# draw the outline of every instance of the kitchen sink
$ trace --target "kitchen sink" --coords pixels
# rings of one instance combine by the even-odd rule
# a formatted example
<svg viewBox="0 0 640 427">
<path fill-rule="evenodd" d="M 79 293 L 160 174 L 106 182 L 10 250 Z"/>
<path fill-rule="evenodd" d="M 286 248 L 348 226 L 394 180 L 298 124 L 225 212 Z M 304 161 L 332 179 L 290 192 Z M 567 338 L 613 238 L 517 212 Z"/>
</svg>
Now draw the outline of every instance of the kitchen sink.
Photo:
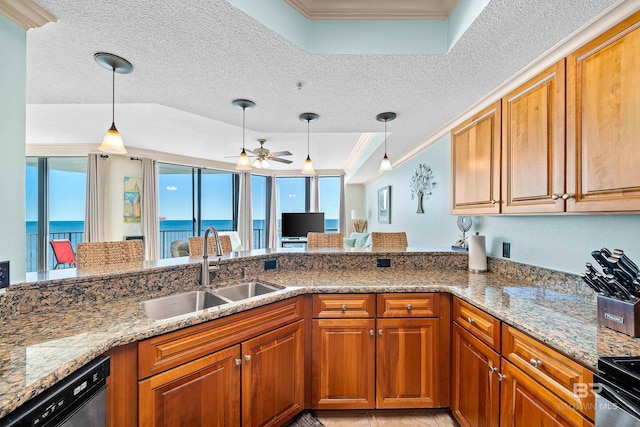
<svg viewBox="0 0 640 427">
<path fill-rule="evenodd" d="M 279 290 L 278 288 L 259 282 L 247 282 L 225 287 L 219 288 L 214 291 L 216 294 L 233 301 L 238 301 L 256 296 L 268 294 Z"/>
<path fill-rule="evenodd" d="M 193 291 L 162 297 L 140 302 L 139 304 L 148 317 L 154 320 L 160 320 L 209 308 L 229 303 L 229 301 L 209 292 L 203 291 Z"/>
</svg>

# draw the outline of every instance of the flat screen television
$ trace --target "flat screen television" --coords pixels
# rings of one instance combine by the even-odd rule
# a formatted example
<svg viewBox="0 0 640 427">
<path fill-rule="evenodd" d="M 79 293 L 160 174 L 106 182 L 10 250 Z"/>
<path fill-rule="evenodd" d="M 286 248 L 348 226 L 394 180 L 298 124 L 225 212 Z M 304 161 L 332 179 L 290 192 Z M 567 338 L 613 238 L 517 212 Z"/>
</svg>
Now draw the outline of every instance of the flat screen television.
<svg viewBox="0 0 640 427">
<path fill-rule="evenodd" d="M 324 212 L 311 212 L 307 213 L 282 213 L 281 220 L 282 238 L 297 238 L 306 237 L 308 232 L 324 232 Z"/>
</svg>

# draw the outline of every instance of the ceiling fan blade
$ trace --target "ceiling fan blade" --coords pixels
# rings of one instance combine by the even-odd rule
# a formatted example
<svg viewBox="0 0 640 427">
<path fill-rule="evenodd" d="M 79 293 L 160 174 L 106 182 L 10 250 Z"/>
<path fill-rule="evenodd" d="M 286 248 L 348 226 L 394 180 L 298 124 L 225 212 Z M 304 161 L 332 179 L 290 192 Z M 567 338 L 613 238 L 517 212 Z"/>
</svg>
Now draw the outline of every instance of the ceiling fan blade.
<svg viewBox="0 0 640 427">
<path fill-rule="evenodd" d="M 252 150 L 248 149 L 245 149 L 245 151 L 251 154 L 255 154 Z"/>
<path fill-rule="evenodd" d="M 293 161 L 285 159 L 283 159 L 276 157 L 272 157 L 268 159 L 274 161 L 283 163 L 288 164 L 294 163 L 293 162 Z"/>
<path fill-rule="evenodd" d="M 277 152 L 271 152 L 270 154 L 273 156 L 287 156 L 292 155 L 292 153 L 288 151 L 281 151 Z"/>
</svg>

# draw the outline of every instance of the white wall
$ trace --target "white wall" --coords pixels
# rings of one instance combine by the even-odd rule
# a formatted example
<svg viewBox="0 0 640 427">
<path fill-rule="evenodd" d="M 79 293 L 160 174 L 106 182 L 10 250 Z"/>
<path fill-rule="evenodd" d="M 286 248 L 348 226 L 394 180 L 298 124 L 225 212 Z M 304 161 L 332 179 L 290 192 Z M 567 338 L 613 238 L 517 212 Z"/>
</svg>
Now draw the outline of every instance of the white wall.
<svg viewBox="0 0 640 427">
<path fill-rule="evenodd" d="M 0 161 L 0 197 L 2 204 L 0 211 L 0 261 L 10 260 L 10 283 L 24 281 L 26 264 L 25 255 L 26 247 L 25 236 L 26 232 L 25 219 L 25 125 L 26 91 L 26 31 L 0 14 Z"/>
<path fill-rule="evenodd" d="M 345 187 L 345 228 L 343 232 L 345 236 L 349 236 L 354 230 L 351 215 L 352 210 L 355 210 L 364 213 L 365 199 L 365 186 L 361 184 L 347 184 Z"/>
<path fill-rule="evenodd" d="M 142 234 L 141 223 L 124 223 L 124 177 L 142 178 L 141 162 L 137 160 L 132 160 L 127 156 L 110 155 L 107 160 L 106 175 L 106 219 L 105 232 L 107 241 L 112 241 L 123 240 L 124 236 Z"/>
<path fill-rule="evenodd" d="M 603 247 L 624 249 L 631 258 L 640 263 L 640 214 L 614 215 L 581 215 L 564 214 L 547 216 L 484 216 L 473 217 L 474 223 L 471 232 L 479 232 L 487 237 L 487 251 L 490 256 L 502 257 L 502 242 L 511 242 L 511 260 L 573 273 L 583 272 L 585 261 L 593 262 L 590 255 L 591 251 Z M 370 231 L 407 231 L 409 245 L 413 247 L 448 247 L 455 242 L 459 233 L 456 224 L 457 217 L 450 215 L 450 138 L 447 136 L 410 161 L 382 176 L 366 188 L 367 213 Z M 432 167 L 437 185 L 433 195 L 424 201 L 425 214 L 416 214 L 416 199 L 412 200 L 408 181 L 420 162 Z M 377 224 L 377 189 L 391 184 L 391 224 Z"/>
</svg>

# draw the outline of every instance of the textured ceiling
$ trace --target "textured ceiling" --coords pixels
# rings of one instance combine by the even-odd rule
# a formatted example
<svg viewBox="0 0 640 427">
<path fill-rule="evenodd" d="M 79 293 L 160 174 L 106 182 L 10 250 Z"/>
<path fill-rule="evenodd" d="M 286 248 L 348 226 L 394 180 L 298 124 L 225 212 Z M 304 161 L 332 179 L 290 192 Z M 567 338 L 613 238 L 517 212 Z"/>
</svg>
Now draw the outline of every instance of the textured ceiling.
<svg viewBox="0 0 640 427">
<path fill-rule="evenodd" d="M 288 150 L 294 153 L 291 169 L 300 169 L 306 154 L 306 124 L 298 122 L 298 114 L 308 111 L 319 113 L 320 119 L 311 125 L 311 156 L 317 169 L 342 169 L 364 132 L 383 132 L 383 125 L 374 118 L 382 111 L 395 111 L 399 117 L 389 124 L 388 154 L 393 161 L 430 136 L 459 113 L 616 1 L 610 0 L 492 0 L 447 55 L 310 55 L 223 0 L 83 0 L 38 0 L 39 4 L 56 16 L 59 21 L 27 32 L 27 144 L 98 143 L 110 124 L 111 75 L 92 60 L 95 51 L 111 52 L 129 59 L 135 67 L 133 74 L 116 76 L 116 123 L 127 145 L 230 162 L 225 156 L 237 155 L 241 142 L 242 112 L 231 105 L 232 99 L 247 98 L 256 102 L 256 109 L 246 111 L 247 146 L 254 147 L 256 138 L 268 138 L 267 146 L 274 151 Z M 372 157 L 353 162 L 359 169 L 348 171 L 351 182 L 363 182 L 376 173 L 383 151 L 380 138 L 371 138 L 372 147 L 361 151 Z M 286 164 L 273 167 L 287 169 Z"/>
</svg>

